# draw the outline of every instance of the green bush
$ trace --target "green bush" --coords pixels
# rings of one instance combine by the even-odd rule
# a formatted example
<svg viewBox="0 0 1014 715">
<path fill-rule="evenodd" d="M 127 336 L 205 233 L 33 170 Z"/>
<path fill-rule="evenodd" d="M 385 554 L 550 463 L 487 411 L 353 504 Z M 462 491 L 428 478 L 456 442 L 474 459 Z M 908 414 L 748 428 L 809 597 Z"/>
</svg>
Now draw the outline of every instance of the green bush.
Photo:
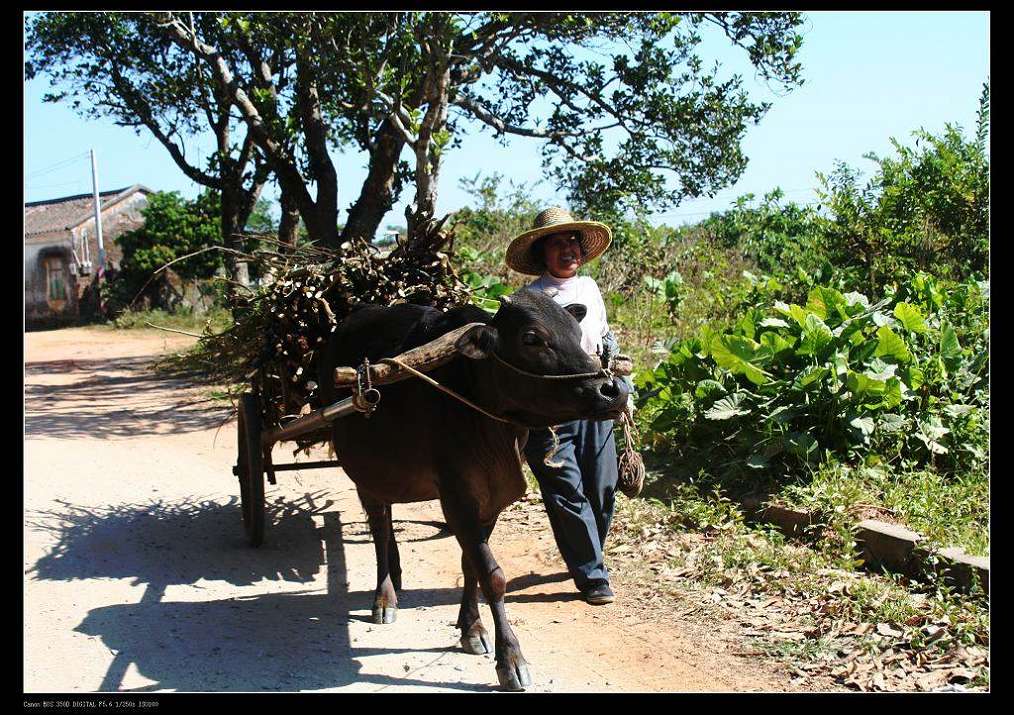
<svg viewBox="0 0 1014 715">
<path fill-rule="evenodd" d="M 835 276 L 825 248 L 824 222 L 815 208 L 782 202 L 785 194 L 777 188 L 764 196 L 758 206 L 750 207 L 754 197 L 751 193 L 738 198 L 734 209 L 714 214 L 700 224 L 702 229 L 712 234 L 719 245 L 740 250 L 745 258 L 755 265 L 757 271 L 775 277 L 786 287 L 792 297 L 803 298 L 811 287 L 817 282 L 827 285 Z"/>
<path fill-rule="evenodd" d="M 858 172 L 841 163 L 829 176 L 818 175 L 823 185 L 821 196 L 829 215 L 825 226 L 827 260 L 847 276 L 850 284 L 877 291 L 919 271 L 932 271 L 935 275 L 955 280 L 983 280 L 988 274 L 989 246 L 989 163 L 985 140 L 989 122 L 988 95 L 985 91 L 980 105 L 979 120 L 975 138 L 966 140 L 959 127 L 947 125 L 942 135 L 932 135 L 924 131 L 914 132 L 915 147 L 907 147 L 892 139 L 897 157 L 881 158 L 871 153 L 866 156 L 877 164 L 876 174 L 864 185 L 860 184 Z"/>
<path fill-rule="evenodd" d="M 649 424 L 649 440 L 689 456 L 697 456 L 723 473 L 743 475 L 777 469 L 799 473 L 833 454 L 850 461 L 900 460 L 913 465 L 931 464 L 943 472 L 985 468 L 987 458 L 988 412 L 988 287 L 973 282 L 945 287 L 926 274 L 918 274 L 900 289 L 875 302 L 855 291 L 845 294 L 822 285 L 811 290 L 805 305 L 771 300 L 779 286 L 773 281 L 757 284 L 747 305 L 729 329 L 704 328 L 695 336 L 680 342 L 655 370 L 638 375 L 638 388 L 648 396 L 640 419 Z"/>
<path fill-rule="evenodd" d="M 216 193 L 207 192 L 193 201 L 184 200 L 177 192 L 157 192 L 148 197 L 147 204 L 142 211 L 145 225 L 121 235 L 116 240 L 122 251 L 121 265 L 115 280 L 110 282 L 105 297 L 115 313 L 130 307 L 129 304 L 142 289 L 152 302 L 157 304 L 160 286 L 157 280 L 151 280 L 156 271 L 172 261 L 205 248 L 222 245 L 219 198 Z M 172 264 L 172 269 L 182 280 L 189 281 L 210 278 L 223 266 L 222 252 L 210 250 Z"/>
</svg>

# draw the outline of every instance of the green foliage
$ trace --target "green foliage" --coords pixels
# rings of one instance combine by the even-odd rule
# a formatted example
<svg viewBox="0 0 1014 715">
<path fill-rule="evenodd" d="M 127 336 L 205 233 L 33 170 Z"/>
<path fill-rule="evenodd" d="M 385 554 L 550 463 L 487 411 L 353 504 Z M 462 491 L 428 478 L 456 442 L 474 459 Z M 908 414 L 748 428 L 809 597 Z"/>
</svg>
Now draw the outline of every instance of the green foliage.
<svg viewBox="0 0 1014 715">
<path fill-rule="evenodd" d="M 670 319 L 674 319 L 676 315 L 683 296 L 683 289 L 684 281 L 679 271 L 673 270 L 662 279 L 657 279 L 651 276 L 644 276 L 644 286 L 652 295 L 661 298 L 665 302 L 667 313 Z"/>
<path fill-rule="evenodd" d="M 277 234 L 278 228 L 278 222 L 272 214 L 272 204 L 267 199 L 261 198 L 256 201 L 244 228 L 245 232 L 271 234 Z"/>
<path fill-rule="evenodd" d="M 876 454 L 911 465 L 931 465 L 944 473 L 986 469 L 988 424 L 988 298 L 982 285 L 973 283 L 945 286 L 921 273 L 892 294 L 874 303 L 857 291 L 846 294 L 824 286 L 812 288 L 804 305 L 784 303 L 756 293 L 730 329 L 704 328 L 695 336 L 681 341 L 655 370 L 641 374 L 636 382 L 641 391 L 653 395 L 645 405 L 640 419 L 649 422 L 655 443 L 698 456 L 725 473 L 742 475 L 770 470 L 804 473 L 831 454 L 855 462 Z"/>
<path fill-rule="evenodd" d="M 460 179 L 461 188 L 474 198 L 475 207 L 465 207 L 454 215 L 455 264 L 463 280 L 474 288 L 487 289 L 500 284 L 519 288 L 522 279 L 508 270 L 503 260 L 504 252 L 511 239 L 530 228 L 538 212 L 544 208 L 533 202 L 530 197 L 536 186 L 523 183 L 504 183 L 504 176 L 498 173 L 484 177 L 478 172 L 474 177 Z"/>
<path fill-rule="evenodd" d="M 186 332 L 199 333 L 203 330 L 209 333 L 219 333 L 231 327 L 233 322 L 230 312 L 223 307 L 214 307 L 206 313 L 199 313 L 188 307 L 182 307 L 172 312 L 158 309 L 139 311 L 130 310 L 125 311 L 113 320 L 112 325 L 118 329 L 151 329 L 149 323 L 160 327 L 169 328 Z"/>
<path fill-rule="evenodd" d="M 123 255 L 118 276 L 110 284 L 111 294 L 107 296 L 115 306 L 124 307 L 147 285 L 147 290 L 154 295 L 160 284 L 156 281 L 150 281 L 158 270 L 172 261 L 202 250 L 222 245 L 219 199 L 216 193 L 206 192 L 192 202 L 184 199 L 176 192 L 158 192 L 150 195 L 142 212 L 145 224 L 137 229 L 124 233 L 116 239 Z M 197 255 L 173 263 L 171 270 L 181 278 L 189 281 L 210 278 L 223 266 L 222 251 L 205 250 Z"/>
<path fill-rule="evenodd" d="M 787 297 L 802 299 L 816 281 L 827 285 L 834 275 L 824 247 L 824 224 L 815 208 L 783 202 L 784 193 L 778 188 L 764 195 L 758 206 L 750 206 L 755 196 L 749 193 L 737 199 L 735 208 L 713 214 L 699 225 L 702 229 L 711 233 L 719 245 L 737 249 L 762 273 L 775 277 L 791 292 Z"/>
<path fill-rule="evenodd" d="M 931 271 L 936 275 L 954 280 L 983 279 L 988 274 L 989 192 L 989 162 L 983 137 L 988 130 L 988 95 L 984 95 L 980 109 L 980 125 L 973 140 L 965 140 L 960 128 L 949 124 L 940 136 L 921 131 L 914 133 L 915 145 L 909 148 L 892 139 L 896 157 L 881 158 L 871 153 L 866 156 L 877 164 L 875 175 L 863 186 L 857 172 L 842 163 L 828 176 L 820 175 L 822 198 L 830 214 L 824 230 L 826 257 L 846 282 L 878 290 L 918 271 Z"/>
<path fill-rule="evenodd" d="M 223 245 L 219 220 L 219 200 L 216 193 L 206 192 L 193 201 L 184 200 L 178 192 L 159 192 L 149 196 L 146 207 L 142 210 L 144 225 L 119 237 L 117 241 L 123 253 L 122 274 L 147 277 L 170 261 L 205 248 Z M 185 279 L 209 278 L 222 264 L 222 253 L 214 250 L 174 263 L 173 270 Z"/>
</svg>

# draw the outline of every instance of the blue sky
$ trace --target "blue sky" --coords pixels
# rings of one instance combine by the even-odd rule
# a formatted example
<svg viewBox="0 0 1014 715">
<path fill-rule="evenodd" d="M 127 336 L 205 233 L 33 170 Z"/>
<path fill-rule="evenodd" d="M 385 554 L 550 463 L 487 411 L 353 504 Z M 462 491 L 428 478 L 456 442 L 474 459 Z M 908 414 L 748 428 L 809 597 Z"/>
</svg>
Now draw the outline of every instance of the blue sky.
<svg viewBox="0 0 1014 715">
<path fill-rule="evenodd" d="M 806 84 L 786 95 L 777 96 L 755 78 L 743 56 L 722 39 L 704 44 L 704 55 L 743 75 L 753 98 L 772 101 L 773 107 L 758 125 L 749 129 L 743 146 L 750 163 L 738 183 L 719 192 L 715 199 L 688 200 L 676 208 L 653 216 L 654 222 L 675 225 L 698 220 L 709 212 L 728 207 L 736 197 L 749 192 L 759 196 L 780 185 L 790 201 L 813 202 L 816 171 L 829 172 L 837 159 L 869 172 L 872 164 L 861 157 L 868 152 L 890 154 L 890 136 L 908 143 L 911 132 L 920 128 L 936 133 L 948 122 L 961 124 L 969 135 L 974 130 L 979 94 L 989 75 L 989 14 L 985 12 L 807 12 L 801 55 Z M 41 102 L 49 81 L 40 78 L 25 84 L 25 181 L 27 202 L 91 191 L 88 149 L 96 150 L 102 191 L 141 182 L 154 190 L 176 190 L 192 198 L 201 188 L 182 174 L 159 143 L 148 135 L 104 121 L 82 119 L 67 106 Z M 459 185 L 459 178 L 498 172 L 513 181 L 533 184 L 542 178 L 539 143 L 515 138 L 506 149 L 485 133 L 476 132 L 465 138 L 461 147 L 447 154 L 440 181 L 438 213 L 456 210 L 471 202 Z M 347 206 L 356 198 L 365 175 L 365 155 L 335 155 L 340 181 L 339 206 Z M 566 202 L 546 181 L 534 188 L 533 197 L 545 204 Z M 386 218 L 385 223 L 404 224 L 404 208 L 409 190 Z M 211 142 L 206 140 L 188 142 L 188 151 L 209 153 Z"/>
</svg>

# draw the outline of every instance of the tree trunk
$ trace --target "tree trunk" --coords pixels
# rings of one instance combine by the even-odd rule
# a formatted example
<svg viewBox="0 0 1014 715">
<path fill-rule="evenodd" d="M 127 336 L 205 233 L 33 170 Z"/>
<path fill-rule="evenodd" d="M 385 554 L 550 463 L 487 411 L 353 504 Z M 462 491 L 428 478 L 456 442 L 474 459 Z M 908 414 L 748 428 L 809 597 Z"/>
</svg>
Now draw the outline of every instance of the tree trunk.
<svg viewBox="0 0 1014 715">
<path fill-rule="evenodd" d="M 241 218 L 242 199 L 236 189 L 230 185 L 223 189 L 221 196 L 221 225 L 223 240 L 226 248 L 231 249 L 225 253 L 225 262 L 228 274 L 231 281 L 228 291 L 231 296 L 237 285 L 249 286 L 249 277 L 247 263 L 231 251 L 244 251 L 242 238 L 238 235 L 243 228 L 240 224 Z"/>
<path fill-rule="evenodd" d="M 359 236 L 369 241 L 373 239 L 384 216 L 392 207 L 400 191 L 400 187 L 395 187 L 397 164 L 406 141 L 387 118 L 380 126 L 374 148 L 371 153 L 367 178 L 358 199 L 349 211 L 349 217 L 341 236 L 341 242 Z"/>
<path fill-rule="evenodd" d="M 337 248 L 339 244 L 337 227 L 338 209 L 338 180 L 336 170 L 327 150 L 328 140 L 328 127 L 324 120 L 313 60 L 304 54 L 305 50 L 299 49 L 296 56 L 296 105 L 300 117 L 311 176 L 316 185 L 316 193 L 312 220 L 304 214 L 304 222 L 312 241 L 330 248 Z"/>
<path fill-rule="evenodd" d="M 446 124 L 448 107 L 450 72 L 445 58 L 441 58 L 432 65 L 432 78 L 427 91 L 429 106 L 421 124 L 415 147 L 416 159 L 416 193 L 414 205 L 406 209 L 407 228 L 409 241 L 421 239 L 430 220 L 434 218 L 441 158 L 440 148 L 434 145 L 434 134 L 444 128 Z"/>
<path fill-rule="evenodd" d="M 279 225 L 278 238 L 280 245 L 280 253 L 290 253 L 294 251 L 297 243 L 299 222 L 300 215 L 297 202 L 290 194 L 283 189 L 281 193 L 281 216 Z"/>
</svg>

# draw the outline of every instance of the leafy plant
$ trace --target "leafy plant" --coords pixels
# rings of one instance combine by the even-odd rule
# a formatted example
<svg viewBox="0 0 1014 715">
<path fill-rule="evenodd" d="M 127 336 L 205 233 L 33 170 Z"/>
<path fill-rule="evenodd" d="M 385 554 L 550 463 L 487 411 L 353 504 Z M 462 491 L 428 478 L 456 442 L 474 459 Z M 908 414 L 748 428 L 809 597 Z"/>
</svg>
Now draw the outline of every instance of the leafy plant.
<svg viewBox="0 0 1014 715">
<path fill-rule="evenodd" d="M 699 455 L 726 472 L 745 474 L 779 468 L 803 472 L 832 453 L 856 462 L 872 453 L 914 464 L 930 464 L 947 471 L 983 467 L 987 459 L 988 407 L 988 303 L 982 287 L 975 283 L 944 287 L 927 274 L 919 274 L 898 291 L 874 302 L 862 294 L 821 286 L 811 289 L 804 305 L 773 300 L 759 292 L 727 330 L 706 326 L 696 335 L 679 343 L 655 370 L 640 374 L 637 383 L 645 399 L 641 419 L 648 422 L 656 445 Z"/>
</svg>

